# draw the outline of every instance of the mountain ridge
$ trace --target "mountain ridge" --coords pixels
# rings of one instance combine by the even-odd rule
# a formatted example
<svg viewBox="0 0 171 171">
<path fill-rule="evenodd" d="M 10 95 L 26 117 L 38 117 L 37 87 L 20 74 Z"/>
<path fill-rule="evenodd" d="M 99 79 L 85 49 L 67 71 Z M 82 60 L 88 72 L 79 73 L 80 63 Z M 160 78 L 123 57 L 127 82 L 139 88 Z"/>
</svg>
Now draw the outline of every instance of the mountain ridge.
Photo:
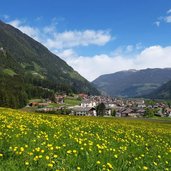
<svg viewBox="0 0 171 171">
<path fill-rule="evenodd" d="M 171 80 L 171 68 L 163 68 L 165 69 L 159 68 L 149 68 L 145 69 L 139 70 L 134 70 L 120 71 L 115 73 L 102 75 L 100 76 L 92 82 L 100 91 L 107 94 L 108 95 L 113 96 L 134 97 L 143 95 L 151 93 L 154 90 L 158 88 L 163 84 L 168 81 Z"/>
<path fill-rule="evenodd" d="M 82 92 L 92 94 L 98 94 L 99 92 L 84 78 L 64 61 L 56 55 L 51 52 L 44 46 L 40 43 L 23 33 L 19 30 L 8 24 L 6 24 L 0 21 L 0 76 L 1 74 L 0 83 L 0 87 L 1 89 L 0 94 L 2 98 L 0 100 L 0 105 L 10 107 L 20 107 L 24 105 L 17 105 L 18 102 L 14 105 L 10 105 L 11 101 L 16 101 L 20 101 L 19 96 L 16 100 L 15 95 L 16 91 L 13 90 L 13 87 L 6 87 L 2 87 L 2 85 L 7 84 L 12 79 L 14 83 L 20 87 L 24 95 L 28 97 L 24 99 L 32 98 L 36 97 L 47 97 L 51 96 L 53 92 L 60 91 L 76 93 Z M 43 95 L 41 95 L 42 88 L 48 91 L 43 90 Z M 18 78 L 20 81 L 16 81 Z M 7 91 L 7 93 L 3 93 Z"/>
</svg>

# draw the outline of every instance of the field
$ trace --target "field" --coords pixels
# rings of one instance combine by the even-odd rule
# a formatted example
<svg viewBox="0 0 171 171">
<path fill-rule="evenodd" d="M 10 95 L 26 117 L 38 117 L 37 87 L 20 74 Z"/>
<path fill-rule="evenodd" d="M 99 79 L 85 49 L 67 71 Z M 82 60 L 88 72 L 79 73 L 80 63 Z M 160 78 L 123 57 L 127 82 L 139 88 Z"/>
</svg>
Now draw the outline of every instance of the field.
<svg viewBox="0 0 171 171">
<path fill-rule="evenodd" d="M 0 171 L 52 171 L 74 171 L 78 170 L 89 171 L 107 170 L 124 171 L 139 171 L 143 170 L 156 171 L 171 171 L 171 121 L 126 119 L 122 118 L 118 119 L 116 118 L 84 117 L 64 116 L 33 114 L 15 110 L 0 108 Z"/>
</svg>

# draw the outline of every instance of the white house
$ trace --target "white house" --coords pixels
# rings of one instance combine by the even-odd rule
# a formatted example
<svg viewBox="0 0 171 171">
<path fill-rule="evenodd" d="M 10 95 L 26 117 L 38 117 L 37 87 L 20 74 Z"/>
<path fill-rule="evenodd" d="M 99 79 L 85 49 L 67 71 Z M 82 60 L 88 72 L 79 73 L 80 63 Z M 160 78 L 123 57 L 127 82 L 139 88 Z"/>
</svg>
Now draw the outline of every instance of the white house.
<svg viewBox="0 0 171 171">
<path fill-rule="evenodd" d="M 91 107 L 74 107 L 74 109 L 73 107 L 71 111 L 72 115 L 83 116 L 97 116 L 95 108 Z"/>
<path fill-rule="evenodd" d="M 95 107 L 97 106 L 97 102 L 92 100 L 83 100 L 81 103 L 81 107 L 85 107 L 83 108 L 88 107 L 92 107 L 90 108 Z"/>
</svg>

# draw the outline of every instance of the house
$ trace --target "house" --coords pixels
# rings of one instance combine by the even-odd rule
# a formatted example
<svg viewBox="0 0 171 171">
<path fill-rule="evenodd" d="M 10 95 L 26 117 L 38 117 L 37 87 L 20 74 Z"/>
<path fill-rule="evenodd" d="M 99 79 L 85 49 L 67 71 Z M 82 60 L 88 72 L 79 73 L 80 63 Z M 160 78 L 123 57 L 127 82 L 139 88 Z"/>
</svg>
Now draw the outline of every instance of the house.
<svg viewBox="0 0 171 171">
<path fill-rule="evenodd" d="M 154 115 L 162 117 L 164 116 L 163 113 L 163 109 L 162 108 L 158 108 L 158 110 L 156 114 Z"/>
<path fill-rule="evenodd" d="M 107 106 L 112 108 L 116 108 L 118 106 L 113 102 L 109 102 L 111 103 L 107 103 Z"/>
<path fill-rule="evenodd" d="M 166 108 L 165 111 L 166 116 L 171 117 L 171 109 L 170 108 Z"/>
<path fill-rule="evenodd" d="M 55 98 L 55 102 L 59 104 L 63 104 L 64 102 L 64 97 L 66 96 L 60 95 L 56 95 Z"/>
<path fill-rule="evenodd" d="M 58 107 L 49 108 L 51 107 L 42 107 L 44 108 L 40 108 L 36 109 L 36 112 L 44 112 L 42 113 L 54 112 L 62 109 L 60 108 L 62 107 L 56 108 Z"/>
<path fill-rule="evenodd" d="M 110 108 L 106 108 L 105 111 L 105 115 L 103 116 L 112 116 L 112 109 Z"/>
<path fill-rule="evenodd" d="M 47 103 L 38 103 L 38 107 L 46 107 L 50 104 Z"/>
<path fill-rule="evenodd" d="M 126 109 L 121 112 L 121 115 L 122 117 L 131 116 L 131 115 L 133 112 L 133 110 L 129 108 Z"/>
<path fill-rule="evenodd" d="M 145 109 L 139 109 L 135 112 L 138 112 L 136 113 L 140 115 L 138 116 L 143 116 L 145 113 Z"/>
<path fill-rule="evenodd" d="M 78 96 L 82 99 L 87 99 L 88 97 L 88 95 L 83 93 L 80 93 Z"/>
<path fill-rule="evenodd" d="M 32 102 L 28 104 L 30 105 L 28 106 L 33 107 L 38 106 L 40 104 L 37 102 Z"/>
<path fill-rule="evenodd" d="M 138 108 L 145 108 L 146 107 L 145 102 L 143 99 L 138 99 L 140 100 L 136 100 L 135 102 Z"/>
<path fill-rule="evenodd" d="M 71 111 L 72 115 L 83 116 L 96 116 L 97 115 L 96 112 L 95 108 L 91 107 L 74 107 L 74 109 L 73 107 Z"/>
<path fill-rule="evenodd" d="M 81 107 L 85 108 L 88 107 L 93 108 L 91 107 L 96 107 L 97 106 L 97 102 L 93 100 L 83 100 L 81 103 Z"/>
<path fill-rule="evenodd" d="M 3 47 L 0 47 L 0 51 L 4 52 L 4 51 Z"/>
<path fill-rule="evenodd" d="M 121 117 L 121 113 L 118 111 L 117 110 L 115 117 Z"/>
</svg>

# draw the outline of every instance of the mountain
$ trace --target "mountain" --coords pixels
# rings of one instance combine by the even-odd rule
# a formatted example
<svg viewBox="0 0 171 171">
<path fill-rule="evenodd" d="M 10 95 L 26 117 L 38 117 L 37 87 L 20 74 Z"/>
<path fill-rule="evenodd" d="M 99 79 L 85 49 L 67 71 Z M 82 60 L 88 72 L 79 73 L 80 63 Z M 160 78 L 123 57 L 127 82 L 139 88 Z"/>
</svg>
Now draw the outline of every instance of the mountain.
<svg viewBox="0 0 171 171">
<path fill-rule="evenodd" d="M 170 80 L 171 80 L 171 68 L 167 68 L 163 69 L 156 68 L 154 69 L 134 70 L 122 71 L 111 74 L 103 75 L 99 77 L 92 82 L 103 94 L 106 94 L 115 97 L 115 96 L 132 97 L 140 96 L 148 94 L 160 87 L 163 84 Z"/>
<path fill-rule="evenodd" d="M 151 93 L 150 94 L 145 96 L 146 98 L 157 99 L 171 99 L 171 80 L 169 81 L 168 82 L 164 84 L 156 90 L 155 90 Z"/>
<path fill-rule="evenodd" d="M 0 20 L 0 106 L 7 106 L 16 108 L 24 106 L 29 98 L 39 98 L 50 97 L 54 92 L 58 91 L 62 91 L 76 93 L 82 92 L 92 94 L 98 94 L 97 89 L 92 86 L 89 82 L 75 71 L 64 61 L 57 56 L 52 53 L 45 47 L 41 44 L 15 28 L 10 25 L 4 23 Z"/>
</svg>

